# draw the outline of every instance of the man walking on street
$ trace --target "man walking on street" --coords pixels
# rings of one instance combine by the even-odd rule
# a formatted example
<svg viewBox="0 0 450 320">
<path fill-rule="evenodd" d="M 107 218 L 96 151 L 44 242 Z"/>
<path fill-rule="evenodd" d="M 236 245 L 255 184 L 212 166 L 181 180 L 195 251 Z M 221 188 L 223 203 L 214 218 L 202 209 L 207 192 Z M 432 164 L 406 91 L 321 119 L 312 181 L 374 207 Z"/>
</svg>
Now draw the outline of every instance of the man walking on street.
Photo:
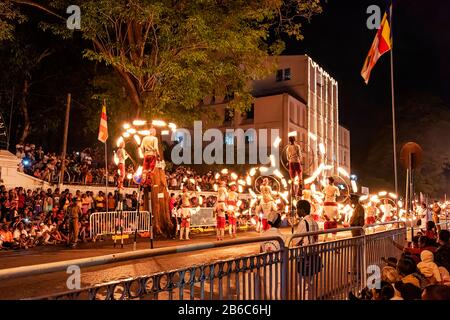
<svg viewBox="0 0 450 320">
<path fill-rule="evenodd" d="M 68 211 L 70 220 L 69 229 L 69 244 L 73 248 L 75 248 L 77 244 L 78 239 L 79 225 L 79 219 L 81 215 L 81 210 L 77 204 L 77 199 L 73 197 L 71 205 L 68 207 Z"/>
</svg>

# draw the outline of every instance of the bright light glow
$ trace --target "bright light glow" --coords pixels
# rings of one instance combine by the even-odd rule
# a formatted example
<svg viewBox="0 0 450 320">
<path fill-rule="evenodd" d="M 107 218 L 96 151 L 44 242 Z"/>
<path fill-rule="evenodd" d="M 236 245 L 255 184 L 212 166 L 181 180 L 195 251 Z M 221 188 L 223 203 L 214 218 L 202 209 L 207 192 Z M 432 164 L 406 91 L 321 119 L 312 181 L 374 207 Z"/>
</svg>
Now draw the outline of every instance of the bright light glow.
<svg viewBox="0 0 450 320">
<path fill-rule="evenodd" d="M 280 204 L 281 203 L 281 199 L 276 199 L 275 202 L 276 204 Z"/>
<path fill-rule="evenodd" d="M 213 186 L 214 191 L 218 192 L 216 191 L 218 191 L 218 186 L 219 185 L 215 184 Z"/>
<path fill-rule="evenodd" d="M 274 171 L 274 175 L 281 179 L 283 178 L 283 176 L 281 172 L 277 169 Z"/>
<path fill-rule="evenodd" d="M 117 173 L 119 176 L 120 174 L 120 170 L 118 168 Z"/>
<path fill-rule="evenodd" d="M 171 131 L 176 130 L 177 126 L 173 123 L 169 123 L 168 126 L 171 130 L 172 129 L 173 130 Z"/>
<path fill-rule="evenodd" d="M 128 130 L 127 128 L 127 132 L 131 134 L 135 134 L 136 133 L 136 129 L 133 128 L 129 128 Z"/>
<path fill-rule="evenodd" d="M 272 153 L 270 156 L 270 158 L 271 166 L 274 167 L 276 166 L 276 162 L 275 157 Z"/>
<path fill-rule="evenodd" d="M 256 198 L 257 197 L 254 191 L 250 188 L 248 189 L 250 190 L 248 190 L 250 194 L 253 198 Z"/>
<path fill-rule="evenodd" d="M 319 150 L 323 156 L 324 155 L 325 155 L 326 152 L 325 147 L 323 143 L 320 143 L 319 146 Z"/>
<path fill-rule="evenodd" d="M 284 208 L 285 213 L 288 213 L 289 211 L 289 206 L 287 205 L 285 205 L 285 210 Z"/>
<path fill-rule="evenodd" d="M 275 148 L 278 148 L 282 140 L 280 137 L 277 137 L 274 142 L 273 145 Z"/>
<path fill-rule="evenodd" d="M 259 170 L 261 173 L 266 173 L 270 170 L 268 168 L 264 167 L 260 167 Z"/>
<path fill-rule="evenodd" d="M 387 192 L 386 191 L 382 191 L 377 194 L 381 197 L 383 197 L 387 195 Z"/>
<path fill-rule="evenodd" d="M 132 179 L 132 174 L 130 173 L 127 174 L 127 179 L 130 180 Z"/>
<path fill-rule="evenodd" d="M 236 204 L 236 205 L 238 208 L 242 205 L 242 201 L 240 200 L 238 200 Z"/>
<path fill-rule="evenodd" d="M 121 147 L 120 146 L 124 141 L 123 137 L 120 137 L 118 138 L 116 143 L 117 147 Z"/>
<path fill-rule="evenodd" d="M 364 195 L 360 197 L 359 200 L 360 201 L 365 201 L 370 197 L 368 195 Z"/>
<path fill-rule="evenodd" d="M 189 182 L 193 184 L 195 184 L 195 179 L 191 178 L 190 180 L 189 178 Z"/>
<path fill-rule="evenodd" d="M 188 179 L 186 176 L 181 180 L 184 182 L 186 182 Z"/>
<path fill-rule="evenodd" d="M 114 158 L 113 159 L 116 166 L 119 164 L 119 158 L 115 152 L 114 154 Z"/>
<path fill-rule="evenodd" d="M 246 184 L 250 186 L 252 181 L 251 177 L 248 175 L 246 178 Z"/>
<path fill-rule="evenodd" d="M 226 169 L 222 169 L 221 172 L 223 174 L 227 174 L 228 173 L 228 169 L 224 168 Z"/>
<path fill-rule="evenodd" d="M 140 176 L 141 176 L 143 171 L 143 167 L 141 166 L 139 166 L 135 173 L 135 176 L 139 177 Z"/>
<path fill-rule="evenodd" d="M 378 203 L 381 201 L 379 200 L 377 195 L 375 195 L 371 197 L 370 200 L 371 202 Z"/>
<path fill-rule="evenodd" d="M 166 122 L 165 122 L 161 120 L 153 120 L 152 123 L 153 126 L 159 127 L 163 127 L 167 125 Z"/>
<path fill-rule="evenodd" d="M 146 124 L 146 120 L 134 120 L 133 123 L 133 125 L 138 126 L 142 126 Z"/>
<path fill-rule="evenodd" d="M 286 214 L 284 214 L 281 216 L 281 220 L 285 220 L 286 218 Z"/>
<path fill-rule="evenodd" d="M 129 138 L 131 136 L 129 132 L 125 132 L 121 135 L 125 138 Z"/>
<path fill-rule="evenodd" d="M 358 188 L 356 182 L 357 181 L 351 180 L 351 184 L 353 192 L 356 193 L 358 192 Z"/>
<path fill-rule="evenodd" d="M 344 176 L 345 177 L 350 178 L 350 176 L 348 172 L 343 168 L 342 167 L 338 167 L 338 172 Z"/>
<path fill-rule="evenodd" d="M 256 220 L 253 218 L 251 218 L 251 221 L 252 225 L 256 225 Z"/>
<path fill-rule="evenodd" d="M 144 156 L 143 152 L 141 148 L 138 148 L 139 156 L 140 159 L 143 159 L 144 157 Z"/>
<path fill-rule="evenodd" d="M 201 192 L 201 190 L 200 186 L 197 186 L 196 188 L 198 192 Z"/>
<path fill-rule="evenodd" d="M 203 198 L 201 195 L 199 198 L 199 204 L 202 205 L 203 203 Z"/>
<path fill-rule="evenodd" d="M 128 123 L 124 123 L 126 124 L 123 124 L 123 128 L 126 130 L 130 129 L 131 127 L 132 126 Z"/>
<path fill-rule="evenodd" d="M 236 185 L 236 182 L 233 181 L 228 184 L 230 186 Z"/>
<path fill-rule="evenodd" d="M 220 173 L 216 173 L 215 175 L 215 179 L 218 180 L 220 177 Z"/>
<path fill-rule="evenodd" d="M 169 130 L 162 130 L 161 133 L 161 135 L 169 135 L 170 131 L 169 133 Z"/>
<path fill-rule="evenodd" d="M 400 199 L 398 202 L 398 207 L 401 208 L 403 207 L 403 203 Z"/>
<path fill-rule="evenodd" d="M 304 180 L 305 184 L 311 184 L 321 173 L 323 171 L 324 165 L 322 162 L 319 166 L 313 173 L 309 178 L 307 178 Z"/>
<path fill-rule="evenodd" d="M 283 188 L 287 188 L 288 186 L 286 179 L 283 177 L 281 180 L 283 187 Z"/>
<path fill-rule="evenodd" d="M 135 141 L 137 144 L 138 145 L 142 144 L 141 143 L 141 140 L 139 136 L 135 134 L 133 137 Z"/>
<path fill-rule="evenodd" d="M 142 130 L 138 131 L 138 135 L 139 134 L 143 136 L 147 136 L 150 135 L 150 130 Z"/>
<path fill-rule="evenodd" d="M 297 135 L 297 131 L 292 131 L 288 133 L 288 137 L 296 137 Z"/>
<path fill-rule="evenodd" d="M 316 185 L 314 184 L 312 184 L 311 187 L 310 186 L 312 192 L 315 193 L 316 191 Z"/>
<path fill-rule="evenodd" d="M 310 132 L 309 131 L 308 135 L 311 140 L 316 141 L 317 141 L 317 136 Z"/>
<path fill-rule="evenodd" d="M 239 179 L 238 182 L 239 185 L 245 186 L 246 185 L 246 181 L 242 179 Z"/>
<path fill-rule="evenodd" d="M 237 180 L 238 176 L 237 174 L 233 172 L 232 174 L 231 172 L 231 177 L 233 180 Z"/>
<path fill-rule="evenodd" d="M 392 193 L 389 193 L 389 196 L 393 199 L 397 199 L 398 198 L 396 194 Z"/>
<path fill-rule="evenodd" d="M 249 173 L 249 174 L 252 178 L 256 173 L 256 168 L 252 168 Z"/>
</svg>

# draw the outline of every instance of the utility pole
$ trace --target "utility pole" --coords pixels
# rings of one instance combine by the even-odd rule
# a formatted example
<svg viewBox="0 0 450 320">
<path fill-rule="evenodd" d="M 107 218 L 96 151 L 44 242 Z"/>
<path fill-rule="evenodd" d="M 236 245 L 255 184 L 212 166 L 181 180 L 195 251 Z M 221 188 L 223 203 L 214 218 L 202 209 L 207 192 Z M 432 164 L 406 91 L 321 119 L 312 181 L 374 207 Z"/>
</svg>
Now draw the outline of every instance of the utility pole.
<svg viewBox="0 0 450 320">
<path fill-rule="evenodd" d="M 64 182 L 65 161 L 66 154 L 67 148 L 67 143 L 68 133 L 69 121 L 71 102 L 71 95 L 69 92 L 67 96 L 66 114 L 65 118 L 64 135 L 63 146 L 61 160 L 61 168 L 59 182 L 59 186 L 61 186 Z"/>
</svg>

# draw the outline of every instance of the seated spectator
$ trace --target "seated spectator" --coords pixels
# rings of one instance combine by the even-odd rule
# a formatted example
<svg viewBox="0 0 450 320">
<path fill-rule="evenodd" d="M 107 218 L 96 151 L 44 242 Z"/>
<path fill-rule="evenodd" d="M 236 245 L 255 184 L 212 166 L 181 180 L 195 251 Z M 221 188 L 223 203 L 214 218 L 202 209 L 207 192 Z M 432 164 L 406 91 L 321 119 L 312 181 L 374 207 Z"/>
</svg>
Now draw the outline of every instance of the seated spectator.
<svg viewBox="0 0 450 320">
<path fill-rule="evenodd" d="M 403 256 L 398 262 L 397 266 L 397 270 L 401 279 L 401 282 L 406 283 L 404 284 L 409 283 L 414 285 L 420 289 L 421 288 L 425 286 L 423 283 L 424 280 L 422 276 L 417 273 L 417 268 L 415 262 L 410 258 Z"/>
<path fill-rule="evenodd" d="M 424 250 L 421 254 L 421 261 L 417 266 L 417 267 L 422 274 L 426 277 L 430 284 L 436 284 L 441 282 L 442 281 L 440 273 L 438 266 L 434 263 L 434 257 L 432 252 L 428 250 Z"/>
<path fill-rule="evenodd" d="M 449 245 L 450 232 L 447 230 L 441 230 L 439 233 L 438 242 L 439 246 L 436 251 L 434 255 L 434 260 L 437 265 L 444 268 L 449 272 L 450 272 L 450 243 Z"/>
<path fill-rule="evenodd" d="M 426 227 L 425 236 L 430 239 L 436 240 L 437 236 L 436 230 L 436 226 L 434 222 L 433 221 L 429 221 L 426 223 Z"/>
<path fill-rule="evenodd" d="M 0 249 L 8 249 L 12 248 L 13 249 L 17 247 L 17 243 L 14 240 L 12 232 L 9 229 L 7 224 L 3 224 L 1 229 L 0 232 Z"/>
<path fill-rule="evenodd" d="M 383 267 L 382 271 L 381 280 L 391 284 L 393 284 L 401 279 L 400 278 L 397 269 L 391 266 L 386 266 L 384 267 Z"/>
<path fill-rule="evenodd" d="M 422 294 L 422 300 L 450 300 L 450 287 L 445 285 L 430 285 L 425 288 Z"/>
<path fill-rule="evenodd" d="M 27 231 L 26 231 L 22 222 L 20 222 L 15 229 L 13 233 L 13 237 L 15 242 L 19 244 L 19 248 L 22 248 L 26 250 L 29 248 L 30 244 L 30 238 Z"/>
<path fill-rule="evenodd" d="M 404 300 L 420 300 L 421 298 L 422 293 L 420 288 L 415 285 L 411 283 L 406 283 L 402 281 L 399 281 L 395 283 L 395 290 L 397 290 L 400 294 L 401 298 Z"/>
</svg>

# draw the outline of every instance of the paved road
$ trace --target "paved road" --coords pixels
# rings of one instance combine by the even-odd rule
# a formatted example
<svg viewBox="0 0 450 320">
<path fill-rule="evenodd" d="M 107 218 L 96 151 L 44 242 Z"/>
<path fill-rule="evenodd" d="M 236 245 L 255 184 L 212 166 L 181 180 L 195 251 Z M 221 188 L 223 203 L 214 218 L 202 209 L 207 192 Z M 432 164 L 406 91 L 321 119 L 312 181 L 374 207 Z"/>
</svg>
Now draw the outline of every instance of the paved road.
<svg viewBox="0 0 450 320">
<path fill-rule="evenodd" d="M 143 275 L 205 263 L 259 252 L 259 244 L 252 244 L 236 247 L 229 247 L 161 256 L 153 258 L 140 259 L 100 266 L 82 268 L 81 273 L 81 286 L 84 287 L 100 283 L 136 276 Z M 123 249 L 119 247 L 113 248 L 112 243 L 99 242 L 82 244 L 76 249 L 70 249 L 52 246 L 34 248 L 27 251 L 18 251 L 0 252 L 0 269 L 11 268 L 19 266 L 30 265 L 83 258 L 129 251 L 133 250 L 133 244 L 127 244 Z M 67 291 L 66 282 L 68 275 L 62 272 L 23 278 L 0 281 L 0 299 L 18 299 L 45 295 Z M 155 242 L 156 248 L 215 241 L 215 236 L 211 234 L 199 234 L 192 236 L 190 241 L 168 240 Z M 136 249 L 146 249 L 150 248 L 148 239 L 140 239 Z M 238 237 L 257 237 L 258 233 L 251 231 L 240 233 Z M 339 233 L 339 238 L 349 237 L 349 232 Z M 290 229 L 284 229 L 283 233 L 290 234 Z"/>
</svg>

